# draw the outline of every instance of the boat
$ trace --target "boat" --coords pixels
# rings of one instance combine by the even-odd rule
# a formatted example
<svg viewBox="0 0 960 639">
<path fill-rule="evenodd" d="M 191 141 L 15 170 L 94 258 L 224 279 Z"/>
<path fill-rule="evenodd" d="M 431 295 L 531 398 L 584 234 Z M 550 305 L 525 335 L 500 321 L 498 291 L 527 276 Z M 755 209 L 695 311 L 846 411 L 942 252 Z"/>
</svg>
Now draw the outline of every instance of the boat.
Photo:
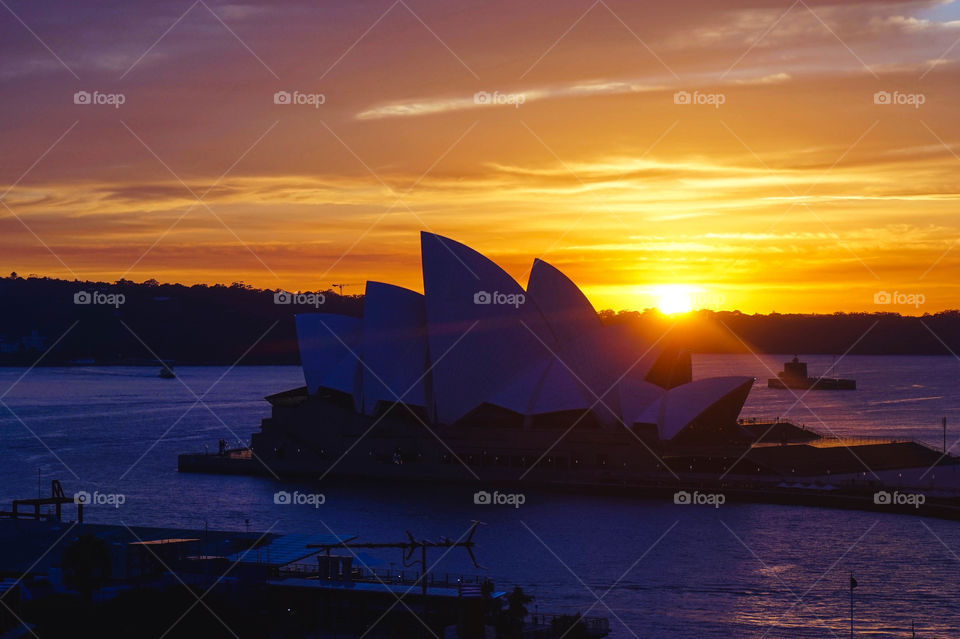
<svg viewBox="0 0 960 639">
<path fill-rule="evenodd" d="M 173 361 L 162 361 L 158 362 L 161 364 L 161 368 L 157 376 L 163 379 L 172 379 L 176 378 L 176 374 L 173 370 Z"/>
<path fill-rule="evenodd" d="M 798 356 L 794 356 L 792 360 L 784 363 L 784 370 L 777 374 L 777 377 L 768 379 L 768 387 L 778 389 L 825 390 L 856 390 L 856 381 L 852 379 L 846 379 L 820 376 L 816 377 L 808 377 L 807 363 L 799 360 Z"/>
</svg>

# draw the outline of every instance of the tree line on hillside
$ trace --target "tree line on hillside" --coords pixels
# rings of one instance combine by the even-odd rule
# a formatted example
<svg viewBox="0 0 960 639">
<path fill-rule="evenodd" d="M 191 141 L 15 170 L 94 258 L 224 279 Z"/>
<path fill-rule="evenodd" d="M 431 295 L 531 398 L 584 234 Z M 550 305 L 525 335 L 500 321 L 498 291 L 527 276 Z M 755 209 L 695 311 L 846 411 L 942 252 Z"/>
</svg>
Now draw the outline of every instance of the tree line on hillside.
<svg viewBox="0 0 960 639">
<path fill-rule="evenodd" d="M 680 316 L 666 316 L 653 309 L 642 311 L 601 311 L 600 316 L 606 324 L 623 324 L 650 341 L 666 334 L 665 339 L 695 353 L 737 353 L 812 354 L 945 355 L 960 354 L 960 311 L 953 310 L 919 316 L 904 316 L 894 313 L 770 314 L 745 314 L 738 311 L 720 311 L 702 310 Z"/>
<path fill-rule="evenodd" d="M 362 316 L 363 295 L 340 295 L 330 290 L 294 293 L 268 289 L 257 289 L 243 283 L 207 285 L 160 284 L 154 280 L 138 283 L 123 279 L 113 283 L 12 276 L 0 280 L 0 365 L 32 365 L 43 352 L 42 365 L 86 364 L 151 364 L 156 359 L 171 360 L 176 364 L 299 364 L 294 317 L 296 313 L 323 312 Z M 734 311 L 700 311 L 678 316 L 666 316 L 651 308 L 643 311 L 600 311 L 600 319 L 607 324 L 620 324 L 648 340 L 665 339 L 693 352 L 710 353 L 741 352 L 773 353 L 934 354 L 960 353 L 960 311 L 948 311 L 916 317 L 887 313 L 786 314 L 750 315 Z"/>
<path fill-rule="evenodd" d="M 361 296 L 340 295 L 332 291 L 317 291 L 295 294 L 280 290 L 257 289 L 243 283 L 206 285 L 161 284 L 152 279 L 139 284 L 125 279 L 113 283 L 63 280 L 37 277 L 22 278 L 13 276 L 0 280 L 0 365 L 32 365 L 40 352 L 50 350 L 41 363 L 47 365 L 75 363 L 119 364 L 147 364 L 156 359 L 171 360 L 176 364 L 232 364 L 240 359 L 242 364 L 295 364 L 299 362 L 294 319 L 295 313 L 326 312 L 361 316 L 363 300 Z"/>
</svg>

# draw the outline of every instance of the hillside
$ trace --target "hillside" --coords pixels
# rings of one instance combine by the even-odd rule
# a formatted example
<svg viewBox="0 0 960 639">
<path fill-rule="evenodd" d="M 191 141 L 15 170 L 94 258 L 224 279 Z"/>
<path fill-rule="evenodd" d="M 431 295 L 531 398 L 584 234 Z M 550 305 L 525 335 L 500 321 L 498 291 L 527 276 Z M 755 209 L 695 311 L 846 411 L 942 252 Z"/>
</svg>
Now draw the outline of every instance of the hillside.
<svg viewBox="0 0 960 639">
<path fill-rule="evenodd" d="M 173 360 L 178 364 L 231 364 L 242 357 L 243 364 L 295 364 L 299 362 L 293 317 L 299 312 L 326 312 L 362 315 L 363 296 L 342 296 L 328 290 L 301 294 L 297 299 L 277 298 L 278 291 L 255 289 L 244 284 L 191 286 L 122 280 L 114 283 L 13 277 L 0 278 L 0 365 L 31 365 L 47 349 L 42 365 L 61 365 L 70 363 L 147 364 L 157 358 Z M 697 353 L 747 352 L 747 347 L 758 353 L 829 353 L 880 354 L 960 354 L 960 311 L 951 311 L 917 317 L 886 313 L 786 314 L 748 315 L 735 311 L 701 311 L 674 318 L 649 309 L 641 312 L 600 312 L 605 323 L 622 323 L 653 340 L 669 330 L 668 338 Z"/>
</svg>

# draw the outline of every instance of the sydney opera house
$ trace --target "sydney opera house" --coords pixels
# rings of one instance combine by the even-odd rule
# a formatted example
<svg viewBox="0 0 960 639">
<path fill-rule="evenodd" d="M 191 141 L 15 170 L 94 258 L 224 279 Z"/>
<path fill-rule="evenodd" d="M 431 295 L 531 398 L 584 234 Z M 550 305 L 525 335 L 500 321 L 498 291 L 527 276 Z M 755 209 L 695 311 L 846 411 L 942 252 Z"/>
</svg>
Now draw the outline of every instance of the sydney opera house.
<svg viewBox="0 0 960 639">
<path fill-rule="evenodd" d="M 828 494 L 839 506 L 873 508 L 872 495 L 877 486 L 960 486 L 960 459 L 913 441 L 830 437 L 781 421 L 761 423 L 738 418 L 754 380 L 748 376 L 693 379 L 690 354 L 659 336 L 645 339 L 618 325 L 605 325 L 577 286 L 550 264 L 535 259 L 525 289 L 492 261 L 467 246 L 434 234 L 421 234 L 423 293 L 380 282 L 368 282 L 361 316 L 314 313 L 295 316 L 305 386 L 266 397 L 273 409 L 245 449 L 213 455 L 185 454 L 178 459 L 182 471 L 246 473 L 314 477 L 338 476 L 461 481 L 487 480 L 664 495 L 681 486 L 737 491 L 745 499 L 823 504 Z"/>
<path fill-rule="evenodd" d="M 254 453 L 291 471 L 320 472 L 336 461 L 337 471 L 360 474 L 463 474 L 465 465 L 485 474 L 513 477 L 528 471 L 537 474 L 573 469 L 603 473 L 613 470 L 656 471 L 663 449 L 742 444 L 745 435 L 736 420 L 754 380 L 748 377 L 722 377 L 693 380 L 689 353 L 655 340 L 649 343 L 619 326 L 603 326 L 594 308 L 576 285 L 550 264 L 535 259 L 526 289 L 495 263 L 469 247 L 439 235 L 421 233 L 423 293 L 380 282 L 367 282 L 362 317 L 320 313 L 298 314 L 295 320 L 306 387 L 268 397 L 274 411 L 253 439 Z"/>
<path fill-rule="evenodd" d="M 452 429 L 464 426 L 525 429 L 629 430 L 666 441 L 681 438 L 720 438 L 734 425 L 753 378 L 725 377 L 692 381 L 690 355 L 641 342 L 614 326 L 603 326 L 590 302 L 566 276 L 544 261 L 534 260 L 526 290 L 491 260 L 464 245 L 434 234 L 423 233 L 421 240 L 424 294 L 380 282 L 367 282 L 362 318 L 318 313 L 297 315 L 297 332 L 307 391 L 348 402 L 357 413 L 376 418 L 400 402 L 430 424 Z"/>
</svg>

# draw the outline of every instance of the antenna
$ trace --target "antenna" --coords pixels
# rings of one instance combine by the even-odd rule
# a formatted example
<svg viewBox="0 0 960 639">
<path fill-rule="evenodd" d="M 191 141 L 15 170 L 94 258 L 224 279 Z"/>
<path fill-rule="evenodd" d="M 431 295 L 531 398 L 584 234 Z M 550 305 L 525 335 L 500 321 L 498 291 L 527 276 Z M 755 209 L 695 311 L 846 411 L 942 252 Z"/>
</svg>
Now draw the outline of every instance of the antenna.
<svg viewBox="0 0 960 639">
<path fill-rule="evenodd" d="M 419 564 L 421 568 L 420 574 L 421 590 L 425 602 L 427 590 L 427 573 L 428 567 L 426 555 L 428 548 L 465 548 L 475 568 L 485 570 L 477 561 L 473 551 L 475 544 L 473 537 L 479 525 L 485 523 L 473 519 L 472 525 L 463 541 L 454 541 L 444 536 L 439 542 L 426 539 L 417 540 L 410 532 L 406 530 L 407 540 L 396 542 L 353 542 L 349 540 L 326 544 L 309 544 L 305 547 L 329 551 L 336 548 L 364 548 L 368 549 L 383 548 L 400 548 L 403 552 L 403 565 L 407 567 Z M 420 549 L 420 557 L 415 559 L 415 551 Z"/>
</svg>

